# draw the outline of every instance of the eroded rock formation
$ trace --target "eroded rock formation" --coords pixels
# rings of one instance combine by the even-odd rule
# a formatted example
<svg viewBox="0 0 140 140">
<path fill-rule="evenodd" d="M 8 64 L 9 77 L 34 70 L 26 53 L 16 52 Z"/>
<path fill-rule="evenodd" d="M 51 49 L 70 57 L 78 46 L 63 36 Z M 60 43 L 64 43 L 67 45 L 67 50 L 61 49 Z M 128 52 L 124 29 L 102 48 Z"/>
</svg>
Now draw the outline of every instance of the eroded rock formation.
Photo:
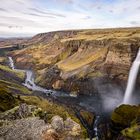
<svg viewBox="0 0 140 140">
<path fill-rule="evenodd" d="M 94 30 L 68 31 L 56 32 L 40 34 L 27 41 L 32 43 L 27 48 L 17 51 L 13 54 L 12 54 L 16 63 L 17 67 L 29 69 L 34 69 L 36 73 L 36 82 L 44 87 L 57 89 L 72 92 L 77 92 L 77 94 L 93 94 L 98 92 L 97 81 L 99 81 L 102 83 L 112 81 L 118 86 L 117 79 L 121 80 L 126 81 L 128 77 L 128 73 L 131 65 L 136 55 L 137 51 L 140 46 L 140 38 L 139 40 L 140 28 L 127 28 L 125 29 L 116 29 Z M 121 84 L 121 82 L 118 83 Z"/>
</svg>

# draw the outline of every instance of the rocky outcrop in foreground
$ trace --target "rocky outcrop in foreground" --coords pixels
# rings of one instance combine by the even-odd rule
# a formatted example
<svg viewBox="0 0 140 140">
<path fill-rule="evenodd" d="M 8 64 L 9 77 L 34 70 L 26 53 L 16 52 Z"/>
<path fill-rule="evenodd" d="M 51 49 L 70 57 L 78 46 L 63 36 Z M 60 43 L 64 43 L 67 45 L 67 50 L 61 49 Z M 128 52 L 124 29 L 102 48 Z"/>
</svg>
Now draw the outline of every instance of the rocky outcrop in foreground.
<svg viewBox="0 0 140 140">
<path fill-rule="evenodd" d="M 41 120 L 42 113 L 43 113 L 41 109 L 36 107 L 36 106 L 24 104 L 21 104 L 21 105 L 14 108 L 5 112 L 0 114 L 0 126 L 1 124 L 0 131 L 0 139 L 3 140 L 49 140 L 67 140 L 71 139 L 73 140 L 77 140 L 81 139 L 81 128 L 79 124 L 74 121 L 70 118 L 68 118 L 65 120 L 59 116 L 53 116 L 50 122 L 47 121 L 47 114 Z"/>
<path fill-rule="evenodd" d="M 82 134 L 82 129 L 80 125 L 69 117 L 68 116 L 65 120 L 61 117 L 57 115 L 53 116 L 49 121 L 48 118 L 48 114 L 42 111 L 42 109 L 37 107 L 33 105 L 28 105 L 24 103 L 12 109 L 2 113 L 0 113 L 0 139 L 3 140 L 36 140 L 82 140 L 86 139 L 82 137 L 81 132 Z M 98 137 L 102 140 L 139 140 L 140 138 L 140 106 L 122 105 L 120 106 L 114 110 L 111 116 L 111 122 L 109 121 L 99 122 L 98 131 Z M 87 116 L 85 113 L 84 116 L 89 118 L 87 112 Z"/>
<path fill-rule="evenodd" d="M 52 120 L 51 124 L 47 123 L 47 124 L 42 120 L 37 117 L 33 117 L 27 118 L 22 119 L 13 121 L 8 124 L 6 124 L 2 127 L 0 129 L 0 139 L 7 140 L 29 140 L 27 139 L 34 140 L 48 140 L 71 139 L 76 140 L 80 139 L 80 135 L 81 129 L 79 124 L 75 123 L 72 119 L 69 118 L 66 120 L 64 122 L 62 118 L 58 116 L 54 116 L 52 119 Z"/>
</svg>

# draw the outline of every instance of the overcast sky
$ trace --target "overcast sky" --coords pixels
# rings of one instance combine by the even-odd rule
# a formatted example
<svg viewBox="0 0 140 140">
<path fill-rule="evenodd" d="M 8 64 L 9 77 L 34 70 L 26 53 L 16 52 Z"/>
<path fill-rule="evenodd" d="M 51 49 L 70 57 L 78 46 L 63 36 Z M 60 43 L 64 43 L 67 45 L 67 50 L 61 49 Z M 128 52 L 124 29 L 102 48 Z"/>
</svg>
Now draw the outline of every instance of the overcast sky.
<svg viewBox="0 0 140 140">
<path fill-rule="evenodd" d="M 140 0 L 0 0 L 0 37 L 9 37 L 30 36 L 34 35 L 38 33 L 58 30 L 73 29 L 97 28 L 116 27 L 140 27 Z"/>
</svg>

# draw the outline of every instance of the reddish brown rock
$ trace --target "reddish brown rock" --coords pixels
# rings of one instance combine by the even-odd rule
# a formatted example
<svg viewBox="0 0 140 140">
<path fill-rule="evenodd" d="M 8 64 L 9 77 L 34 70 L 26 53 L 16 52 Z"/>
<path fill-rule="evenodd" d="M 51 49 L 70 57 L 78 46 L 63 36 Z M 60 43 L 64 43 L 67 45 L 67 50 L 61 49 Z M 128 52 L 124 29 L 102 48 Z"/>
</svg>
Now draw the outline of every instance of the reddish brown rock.
<svg viewBox="0 0 140 140">
<path fill-rule="evenodd" d="M 55 81 L 55 82 L 52 86 L 53 88 L 59 90 L 63 87 L 64 83 L 64 81 L 62 80 L 59 80 Z"/>
</svg>

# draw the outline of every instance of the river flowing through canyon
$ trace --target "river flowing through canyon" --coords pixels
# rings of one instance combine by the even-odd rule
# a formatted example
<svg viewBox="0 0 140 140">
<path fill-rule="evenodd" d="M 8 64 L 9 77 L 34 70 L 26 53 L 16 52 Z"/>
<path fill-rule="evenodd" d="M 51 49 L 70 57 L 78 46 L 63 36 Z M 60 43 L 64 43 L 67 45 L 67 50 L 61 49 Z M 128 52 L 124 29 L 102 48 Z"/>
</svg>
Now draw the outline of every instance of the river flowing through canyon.
<svg viewBox="0 0 140 140">
<path fill-rule="evenodd" d="M 120 91 L 113 88 L 113 90 L 107 92 L 111 93 L 113 94 L 108 95 L 102 91 L 99 92 L 103 92 L 103 97 L 101 97 L 98 95 L 91 95 L 93 96 L 87 95 L 82 95 L 77 97 L 61 91 L 57 91 L 43 88 L 44 87 L 38 86 L 35 82 L 35 78 L 34 73 L 30 70 L 26 70 L 16 69 L 15 66 L 14 62 L 12 58 L 13 57 L 8 57 L 9 61 L 9 65 L 11 69 L 18 71 L 22 71 L 26 73 L 26 77 L 24 82 L 23 85 L 29 89 L 33 91 L 36 91 L 41 93 L 39 94 L 45 98 L 49 97 L 48 96 L 56 99 L 60 99 L 61 102 L 65 104 L 67 104 L 69 103 L 73 105 L 77 105 L 81 107 L 86 108 L 86 110 L 93 112 L 96 114 L 96 118 L 93 125 L 93 129 L 89 131 L 91 132 L 92 130 L 92 136 L 94 132 L 94 137 L 96 137 L 96 140 L 99 140 L 98 134 L 100 130 L 99 131 L 98 126 L 100 123 L 101 119 L 109 115 L 112 110 L 117 106 L 122 103 L 123 97 L 124 96 L 120 96 Z M 138 73 L 140 62 L 139 64 L 140 56 L 140 49 L 139 51 L 135 61 L 134 62 L 130 71 L 128 82 L 124 99 L 124 103 L 128 103 L 134 90 L 136 80 Z M 115 94 L 112 93 L 112 91 L 115 91 Z"/>
<path fill-rule="evenodd" d="M 46 89 L 35 84 L 35 81 L 33 72 L 30 70 L 26 70 L 16 69 L 12 57 L 8 57 L 9 61 L 9 65 L 12 70 L 21 71 L 26 73 L 25 83 L 24 81 L 23 85 L 25 86 L 29 89 L 33 91 L 38 91 L 42 93 L 43 97 L 52 96 L 50 97 L 57 98 L 64 98 L 65 101 L 69 100 L 74 103 L 78 104 L 79 106 L 87 108 L 92 111 L 95 112 L 96 109 L 99 110 L 101 109 L 101 106 L 96 105 L 96 108 L 95 106 L 93 107 L 92 108 L 91 103 L 93 100 L 90 101 L 89 99 L 92 99 L 92 97 L 85 96 L 77 98 L 75 97 L 77 96 L 70 95 L 66 93 L 61 92 L 63 91 L 58 91 L 50 90 Z M 94 135 L 96 138 L 96 140 L 100 139 L 98 137 L 98 125 L 100 116 L 97 116 L 94 122 L 93 127 L 94 129 L 90 131 L 93 131 Z M 95 105 L 97 102 L 97 98 L 94 99 Z M 89 100 L 87 101 L 89 102 L 85 102 L 85 99 Z"/>
<path fill-rule="evenodd" d="M 13 57 L 8 57 L 9 61 L 9 65 L 11 68 L 12 69 L 18 71 L 22 71 L 26 73 L 26 78 L 24 83 L 22 84 L 25 86 L 29 89 L 33 91 L 38 91 L 42 92 L 46 94 L 46 96 L 50 96 L 51 93 L 51 96 L 66 96 L 67 98 L 68 94 L 62 92 L 50 90 L 44 88 L 35 84 L 35 81 L 33 72 L 30 70 L 26 70 L 16 69 L 14 63 L 13 59 L 11 58 Z"/>
</svg>

